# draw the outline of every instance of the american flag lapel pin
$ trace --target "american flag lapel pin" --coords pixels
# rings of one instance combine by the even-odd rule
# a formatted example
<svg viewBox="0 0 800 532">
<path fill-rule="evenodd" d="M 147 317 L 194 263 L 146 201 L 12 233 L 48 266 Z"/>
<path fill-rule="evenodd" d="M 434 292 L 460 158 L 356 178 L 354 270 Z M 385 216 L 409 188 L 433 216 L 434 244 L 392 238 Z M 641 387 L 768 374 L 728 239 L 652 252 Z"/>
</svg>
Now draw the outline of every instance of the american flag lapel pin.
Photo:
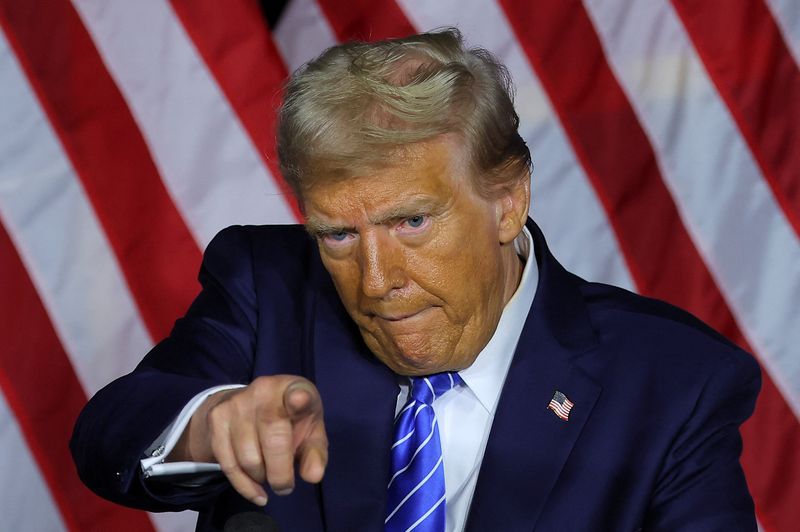
<svg viewBox="0 0 800 532">
<path fill-rule="evenodd" d="M 555 413 L 560 419 L 567 421 L 569 418 L 569 414 L 574 405 L 574 403 L 567 398 L 566 395 L 561 392 L 556 390 L 547 407 L 549 409 Z"/>
</svg>

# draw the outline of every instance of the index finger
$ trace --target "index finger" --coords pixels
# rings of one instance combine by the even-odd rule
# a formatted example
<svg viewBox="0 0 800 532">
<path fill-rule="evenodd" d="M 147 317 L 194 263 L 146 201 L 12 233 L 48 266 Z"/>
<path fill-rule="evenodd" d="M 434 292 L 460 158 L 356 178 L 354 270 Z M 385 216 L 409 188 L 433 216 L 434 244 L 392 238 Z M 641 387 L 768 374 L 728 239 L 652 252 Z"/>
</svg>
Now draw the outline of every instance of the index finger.
<svg viewBox="0 0 800 532">
<path fill-rule="evenodd" d="M 308 482 L 316 483 L 321 481 L 328 461 L 328 442 L 324 424 L 321 398 L 316 388 L 310 382 L 303 380 L 298 380 L 287 387 L 284 394 L 284 406 L 294 426 L 295 457 L 298 463 L 300 476 Z"/>
</svg>

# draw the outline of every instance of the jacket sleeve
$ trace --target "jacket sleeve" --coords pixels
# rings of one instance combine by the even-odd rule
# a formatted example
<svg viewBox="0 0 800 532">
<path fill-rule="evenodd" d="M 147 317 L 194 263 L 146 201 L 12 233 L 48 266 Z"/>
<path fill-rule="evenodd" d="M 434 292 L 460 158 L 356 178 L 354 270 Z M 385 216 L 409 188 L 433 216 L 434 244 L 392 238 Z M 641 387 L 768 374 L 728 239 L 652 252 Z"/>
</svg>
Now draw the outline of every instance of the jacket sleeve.
<svg viewBox="0 0 800 532">
<path fill-rule="evenodd" d="M 643 528 L 649 531 L 757 531 L 753 505 L 739 460 L 742 448 L 739 426 L 752 414 L 760 385 L 760 371 L 754 359 L 744 352 L 736 351 L 720 369 L 709 376 L 694 403 L 694 407 L 671 446 L 664 462 Z"/>
<path fill-rule="evenodd" d="M 151 350 L 133 372 L 114 381 L 99 391 L 84 408 L 76 423 L 70 446 L 81 480 L 96 493 L 114 502 L 151 511 L 178 510 L 201 507 L 229 485 L 223 479 L 201 487 L 188 489 L 169 484 L 144 480 L 140 462 L 149 446 L 174 419 L 191 398 L 205 389 L 222 384 L 247 384 L 252 380 L 257 314 L 250 236 L 246 228 L 233 227 L 224 230 L 213 239 L 205 253 L 199 277 L 202 289 L 184 317 L 177 321 L 170 335 Z"/>
</svg>

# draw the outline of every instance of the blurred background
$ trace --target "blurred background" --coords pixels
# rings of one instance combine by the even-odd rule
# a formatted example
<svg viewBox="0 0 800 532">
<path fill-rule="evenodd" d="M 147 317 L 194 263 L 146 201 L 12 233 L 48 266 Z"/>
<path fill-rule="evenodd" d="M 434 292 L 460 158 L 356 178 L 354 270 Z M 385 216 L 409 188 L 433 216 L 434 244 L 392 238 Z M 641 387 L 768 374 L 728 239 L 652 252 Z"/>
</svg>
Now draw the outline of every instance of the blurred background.
<svg viewBox="0 0 800 532">
<path fill-rule="evenodd" d="M 272 1 L 238 0 L 0 0 L 0 425 L 0 527 L 4 530 L 192 530 L 194 514 L 152 515 L 116 507 L 93 496 L 77 479 L 67 447 L 74 419 L 87 398 L 112 379 L 130 370 L 155 341 L 164 336 L 200 288 L 195 279 L 203 249 L 217 231 L 230 224 L 297 223 L 300 216 L 278 173 L 273 144 L 273 120 L 285 76 L 325 48 L 343 40 L 395 37 L 444 26 L 458 26 L 469 43 L 491 50 L 508 66 L 517 86 L 516 104 L 534 160 L 532 216 L 542 227 L 556 256 L 571 270 L 587 278 L 615 284 L 683 306 L 759 357 L 765 378 L 755 414 L 743 428 L 743 463 L 763 531 L 796 531 L 800 522 L 800 27 L 800 0 L 474 0 Z"/>
</svg>

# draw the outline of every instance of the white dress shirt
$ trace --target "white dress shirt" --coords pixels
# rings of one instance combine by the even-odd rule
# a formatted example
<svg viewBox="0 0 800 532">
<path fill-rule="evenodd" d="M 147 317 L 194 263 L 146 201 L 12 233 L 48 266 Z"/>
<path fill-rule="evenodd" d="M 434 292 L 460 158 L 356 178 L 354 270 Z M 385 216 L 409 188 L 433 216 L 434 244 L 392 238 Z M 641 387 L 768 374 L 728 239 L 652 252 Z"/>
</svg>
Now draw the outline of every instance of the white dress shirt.
<svg viewBox="0 0 800 532">
<path fill-rule="evenodd" d="M 466 386 L 457 387 L 436 399 L 433 404 L 438 423 L 443 453 L 447 510 L 446 532 L 461 532 L 464 528 L 499 397 L 520 336 L 531 307 L 538 284 L 538 268 L 535 260 L 529 260 L 533 255 L 533 241 L 527 227 L 514 242 L 517 252 L 525 261 L 520 284 L 504 309 L 494 334 L 471 366 L 459 372 Z M 191 462 L 176 462 L 164 463 L 164 459 L 172 450 L 193 414 L 208 396 L 222 390 L 236 388 L 242 385 L 225 385 L 208 389 L 194 397 L 184 408 L 175 420 L 157 439 L 147 452 L 152 455 L 140 462 L 146 476 L 180 475 L 218 471 L 220 465 Z M 397 400 L 397 413 L 405 403 L 409 392 L 409 381 L 403 378 Z"/>
</svg>

